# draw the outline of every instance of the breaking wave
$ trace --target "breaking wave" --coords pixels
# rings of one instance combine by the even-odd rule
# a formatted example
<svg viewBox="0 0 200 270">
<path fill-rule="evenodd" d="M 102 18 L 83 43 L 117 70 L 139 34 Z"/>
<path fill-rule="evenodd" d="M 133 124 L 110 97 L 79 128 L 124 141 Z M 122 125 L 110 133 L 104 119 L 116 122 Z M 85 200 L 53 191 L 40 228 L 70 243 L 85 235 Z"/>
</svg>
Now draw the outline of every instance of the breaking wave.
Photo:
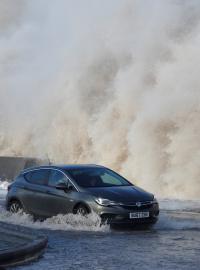
<svg viewBox="0 0 200 270">
<path fill-rule="evenodd" d="M 1 0 L 0 7 L 0 147 L 0 155 L 16 155 L 46 157 L 58 163 L 101 163 L 119 171 L 136 183 L 163 196 L 181 198 L 200 198 L 200 78 L 199 74 L 200 66 L 200 1 L 164 1 L 126 0 L 78 1 L 63 0 L 57 1 L 14 1 Z"/>
</svg>

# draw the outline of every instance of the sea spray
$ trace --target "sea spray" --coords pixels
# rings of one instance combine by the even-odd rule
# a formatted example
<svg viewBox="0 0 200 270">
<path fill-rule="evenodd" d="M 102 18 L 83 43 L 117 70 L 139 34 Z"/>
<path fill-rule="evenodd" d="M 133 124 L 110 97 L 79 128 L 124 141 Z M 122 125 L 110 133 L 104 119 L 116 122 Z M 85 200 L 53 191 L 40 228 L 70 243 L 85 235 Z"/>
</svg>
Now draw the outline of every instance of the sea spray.
<svg viewBox="0 0 200 270">
<path fill-rule="evenodd" d="M 111 167 L 129 178 L 135 183 L 161 196 L 181 198 L 200 198 L 200 78 L 199 74 L 200 66 L 200 1 L 162 1 L 104 0 L 68 1 L 64 0 L 54 1 L 28 1 L 20 0 L 14 1 L 2 0 L 0 7 L 0 155 L 14 155 L 46 157 L 57 163 L 98 163 Z"/>
</svg>

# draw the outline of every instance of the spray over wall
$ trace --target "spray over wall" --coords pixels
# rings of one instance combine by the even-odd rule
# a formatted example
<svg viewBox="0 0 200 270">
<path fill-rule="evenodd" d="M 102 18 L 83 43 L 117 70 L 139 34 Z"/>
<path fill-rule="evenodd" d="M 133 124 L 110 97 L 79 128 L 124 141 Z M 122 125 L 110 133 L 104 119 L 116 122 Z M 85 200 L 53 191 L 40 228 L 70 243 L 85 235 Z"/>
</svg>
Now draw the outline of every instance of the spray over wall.
<svg viewBox="0 0 200 270">
<path fill-rule="evenodd" d="M 0 4 L 0 155 L 12 155 L 33 156 L 42 158 L 47 156 L 56 163 L 99 163 L 117 170 L 131 179 L 135 183 L 163 196 L 183 198 L 199 198 L 200 194 L 200 5 L 199 1 L 165 1 L 101 0 L 69 1 L 65 0 L 51 1 L 2 0 Z"/>
</svg>

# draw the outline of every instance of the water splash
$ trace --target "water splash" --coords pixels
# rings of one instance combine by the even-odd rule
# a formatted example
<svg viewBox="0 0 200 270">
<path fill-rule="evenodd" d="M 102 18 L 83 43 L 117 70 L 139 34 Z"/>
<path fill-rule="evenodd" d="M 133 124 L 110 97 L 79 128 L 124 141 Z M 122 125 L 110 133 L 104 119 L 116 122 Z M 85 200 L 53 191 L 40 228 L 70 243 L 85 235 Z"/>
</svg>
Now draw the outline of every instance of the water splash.
<svg viewBox="0 0 200 270">
<path fill-rule="evenodd" d="M 111 232 L 109 225 L 101 225 L 101 221 L 98 215 L 93 213 L 88 215 L 87 217 L 83 217 L 79 215 L 75 215 L 71 214 L 63 215 L 60 214 L 56 216 L 47 219 L 43 221 L 35 221 L 32 216 L 24 213 L 13 214 L 7 211 L 6 211 L 4 207 L 0 205 L 0 221 L 7 222 L 13 224 L 26 226 L 31 228 L 40 229 L 72 231 Z M 160 215 L 159 220 L 151 229 L 155 231 L 172 230 L 200 230 L 200 211 L 197 211 L 197 207 L 200 206 L 200 202 L 195 204 L 194 200 L 189 206 L 187 202 L 181 201 L 174 203 L 174 201 L 166 200 L 164 201 L 161 204 L 161 211 Z M 195 206 L 192 209 L 192 205 Z M 166 201 L 168 202 L 165 204 Z"/>
<path fill-rule="evenodd" d="M 44 229 L 59 230 L 90 231 L 108 232 L 109 230 L 109 226 L 107 225 L 101 225 L 101 221 L 99 216 L 93 213 L 88 215 L 87 217 L 83 217 L 83 216 L 71 214 L 62 215 L 60 214 L 56 216 L 54 216 L 43 221 L 35 221 L 31 215 L 24 213 L 19 213 L 13 214 L 7 211 L 2 207 L 0 205 L 0 220 L 6 222 L 18 225 L 21 225 L 37 229 Z"/>
<path fill-rule="evenodd" d="M 0 190 L 7 190 L 8 187 L 10 183 L 7 181 L 1 181 L 0 179 Z"/>
<path fill-rule="evenodd" d="M 67 0 L 53 1 L 29 1 L 19 0 L 12 3 L 6 0 L 1 0 L 0 9 L 0 150 L 0 155 L 22 155 L 48 157 L 55 162 L 78 163 L 101 163 L 119 171 L 136 183 L 162 196 L 182 198 L 199 198 L 200 194 L 200 89 L 200 79 L 199 75 L 200 63 L 200 3 L 196 1 L 156 1 L 131 0 L 89 1 L 79 2 Z"/>
<path fill-rule="evenodd" d="M 7 187 L 10 183 L 6 181 L 0 181 L 0 221 L 2 221 L 14 224 L 41 229 L 43 228 L 55 230 L 68 230 L 91 231 L 99 231 L 104 232 L 109 231 L 109 225 L 102 225 L 100 217 L 94 213 L 89 214 L 86 218 L 80 215 L 68 214 L 64 215 L 60 214 L 47 219 L 43 221 L 35 221 L 32 215 L 27 214 L 22 212 L 14 214 L 9 212 L 5 210 L 5 199 L 7 192 Z"/>
</svg>

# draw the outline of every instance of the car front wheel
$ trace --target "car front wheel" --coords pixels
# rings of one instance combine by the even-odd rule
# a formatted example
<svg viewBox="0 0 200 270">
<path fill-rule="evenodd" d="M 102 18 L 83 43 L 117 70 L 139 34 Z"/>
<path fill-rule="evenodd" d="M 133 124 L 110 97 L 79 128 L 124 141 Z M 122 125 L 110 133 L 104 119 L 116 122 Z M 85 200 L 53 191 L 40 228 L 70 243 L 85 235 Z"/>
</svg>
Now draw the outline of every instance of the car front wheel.
<svg viewBox="0 0 200 270">
<path fill-rule="evenodd" d="M 82 216 L 85 216 L 89 213 L 87 208 L 83 205 L 79 205 L 76 210 L 75 213 Z"/>
<path fill-rule="evenodd" d="M 23 208 L 20 202 L 16 200 L 14 200 L 10 202 L 9 207 L 9 211 L 12 213 L 17 213 L 23 211 Z"/>
</svg>

